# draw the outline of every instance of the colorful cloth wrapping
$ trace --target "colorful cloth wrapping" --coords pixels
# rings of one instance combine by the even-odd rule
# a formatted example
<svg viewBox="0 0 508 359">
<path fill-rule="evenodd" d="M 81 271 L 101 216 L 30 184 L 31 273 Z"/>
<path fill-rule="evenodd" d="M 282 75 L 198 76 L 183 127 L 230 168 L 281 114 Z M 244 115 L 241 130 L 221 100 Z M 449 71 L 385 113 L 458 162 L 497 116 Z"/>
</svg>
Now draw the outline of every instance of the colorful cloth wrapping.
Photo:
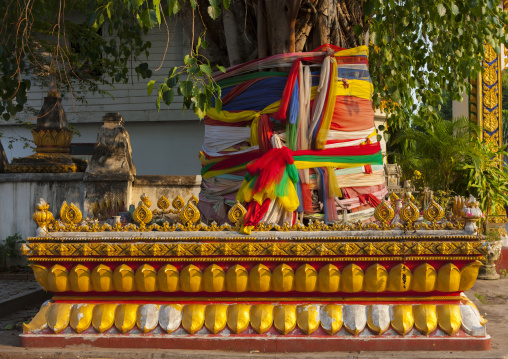
<svg viewBox="0 0 508 359">
<path fill-rule="evenodd" d="M 205 118 L 205 139 L 200 156 L 203 180 L 199 205 L 208 213 L 212 210 L 223 214 L 234 198 L 243 203 L 248 211 L 245 221 L 246 233 L 259 223 L 293 223 L 296 211 L 310 213 L 323 207 L 327 223 L 337 219 L 336 203 L 339 197 L 347 197 L 340 201 L 352 206 L 368 203 L 375 203 L 384 196 L 383 160 L 380 145 L 376 139 L 372 101 L 373 88 L 368 70 L 368 48 L 364 46 L 345 50 L 326 44 L 311 53 L 284 54 L 256 60 L 229 68 L 225 74 L 215 74 L 215 79 L 222 88 L 222 110 L 209 109 Z M 321 206 L 313 205 L 311 192 L 317 190 Z M 290 73 L 267 71 L 263 69 L 290 67 Z"/>
</svg>

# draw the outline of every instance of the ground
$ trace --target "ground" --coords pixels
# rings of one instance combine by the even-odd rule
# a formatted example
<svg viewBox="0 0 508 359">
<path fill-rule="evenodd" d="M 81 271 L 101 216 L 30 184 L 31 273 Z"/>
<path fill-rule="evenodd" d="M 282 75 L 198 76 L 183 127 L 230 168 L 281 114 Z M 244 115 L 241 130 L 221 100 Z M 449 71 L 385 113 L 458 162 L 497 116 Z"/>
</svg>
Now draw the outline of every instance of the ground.
<svg viewBox="0 0 508 359">
<path fill-rule="evenodd" d="M 347 353 L 263 354 L 254 352 L 248 353 L 238 353 L 176 350 L 172 351 L 164 350 L 100 349 L 85 348 L 47 349 L 27 349 L 19 347 L 18 336 L 21 332 L 21 323 L 30 319 L 37 311 L 39 306 L 30 306 L 0 318 L 0 358 L 25 359 L 37 358 L 46 359 L 92 358 L 139 359 L 143 358 L 160 359 L 181 359 L 208 358 L 212 359 L 237 358 L 259 358 L 266 359 L 270 358 L 287 359 L 293 358 L 304 359 L 314 359 L 318 355 L 319 359 L 338 358 L 358 359 L 363 358 L 405 358 L 417 359 L 436 358 L 470 358 L 481 359 L 508 358 L 508 277 L 503 277 L 499 280 L 491 281 L 477 281 L 474 287 L 465 294 L 477 305 L 482 315 L 488 320 L 487 329 L 492 338 L 492 350 L 487 352 L 416 352 L 409 354 L 405 352 L 353 352 Z"/>
</svg>

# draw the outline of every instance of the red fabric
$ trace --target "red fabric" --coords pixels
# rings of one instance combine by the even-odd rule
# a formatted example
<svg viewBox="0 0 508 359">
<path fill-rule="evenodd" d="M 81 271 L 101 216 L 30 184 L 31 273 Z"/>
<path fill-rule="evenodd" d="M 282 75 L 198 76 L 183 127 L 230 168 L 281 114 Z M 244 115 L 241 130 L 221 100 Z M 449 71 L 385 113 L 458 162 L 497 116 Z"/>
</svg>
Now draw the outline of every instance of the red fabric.
<svg viewBox="0 0 508 359">
<path fill-rule="evenodd" d="M 271 149 L 258 159 L 252 162 L 247 165 L 247 171 L 252 175 L 260 174 L 259 175 L 253 188 L 253 194 L 257 193 L 264 188 L 270 185 L 274 181 L 278 183 L 281 181 L 285 171 L 286 164 L 293 164 L 293 159 L 291 150 L 285 146 L 281 148 L 275 148 Z"/>
<path fill-rule="evenodd" d="M 312 195 L 310 187 L 310 184 L 301 183 L 302 195 L 302 199 L 304 211 L 307 214 L 313 213 L 312 199 Z"/>
<path fill-rule="evenodd" d="M 370 194 L 366 194 L 365 196 L 368 200 L 371 205 L 375 208 L 382 202 L 374 195 L 369 193 Z"/>
<path fill-rule="evenodd" d="M 277 112 L 273 116 L 274 118 L 282 120 L 286 119 L 287 110 L 289 105 L 291 96 L 293 91 L 294 84 L 297 78 L 299 71 L 299 66 L 302 59 L 296 59 L 293 63 L 289 74 L 287 79 L 285 88 L 281 99 L 279 108 Z"/>
<path fill-rule="evenodd" d="M 261 220 L 268 210 L 270 205 L 271 201 L 270 199 L 266 199 L 261 206 L 256 201 L 252 201 L 249 203 L 244 222 L 244 226 L 256 226 Z"/>
<path fill-rule="evenodd" d="M 374 116 L 374 112 L 372 106 L 372 101 L 352 96 L 337 96 L 330 129 L 332 130 L 349 131 L 356 131 L 369 129 L 373 126 Z"/>
<path fill-rule="evenodd" d="M 371 174 L 373 173 L 372 166 L 369 164 L 368 164 L 364 166 L 365 168 L 365 173 L 367 174 Z"/>
<path fill-rule="evenodd" d="M 372 193 L 379 191 L 380 191 L 385 187 L 384 183 L 379 185 L 372 186 L 354 187 L 346 187 L 342 188 L 345 198 L 355 198 L 361 196 L 359 195 L 364 195 Z"/>
<path fill-rule="evenodd" d="M 270 117 L 267 115 L 261 115 L 259 120 L 258 133 L 258 138 L 259 146 L 261 153 L 267 152 L 272 148 L 270 140 L 273 134 L 273 125 L 270 121 Z"/>
<path fill-rule="evenodd" d="M 260 157 L 261 153 L 257 151 L 250 152 L 234 155 L 229 156 L 222 160 L 213 164 L 208 170 L 217 170 L 229 168 L 237 166 L 246 162 L 249 162 Z"/>
<path fill-rule="evenodd" d="M 327 212 L 326 211 L 327 216 L 326 220 L 328 224 L 328 222 L 332 222 L 337 220 L 338 219 L 337 210 L 334 197 L 330 195 L 329 186 L 329 180 L 328 169 L 325 167 L 324 169 L 323 167 L 325 189 L 323 198 L 325 202 L 323 206 L 326 206 Z"/>
<path fill-rule="evenodd" d="M 344 147 L 327 149 L 319 150 L 307 150 L 293 151 L 293 156 L 315 155 L 316 156 L 350 156 L 369 155 L 377 153 L 381 150 L 380 143 L 376 143 L 372 144 L 359 145 Z"/>
</svg>

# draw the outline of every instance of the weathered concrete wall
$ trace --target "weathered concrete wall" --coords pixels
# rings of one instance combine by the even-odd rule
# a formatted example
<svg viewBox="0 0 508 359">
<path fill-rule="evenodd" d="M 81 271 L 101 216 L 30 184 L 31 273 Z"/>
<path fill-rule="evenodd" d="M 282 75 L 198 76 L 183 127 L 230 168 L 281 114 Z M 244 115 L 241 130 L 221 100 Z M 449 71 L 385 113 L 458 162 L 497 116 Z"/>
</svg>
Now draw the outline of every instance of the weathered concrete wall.
<svg viewBox="0 0 508 359">
<path fill-rule="evenodd" d="M 136 176 L 133 184 L 132 193 L 132 203 L 137 204 L 140 200 L 140 196 L 143 194 L 147 195 L 150 199 L 152 203 L 152 208 L 156 208 L 156 203 L 158 199 L 164 195 L 170 202 L 179 194 L 186 202 L 193 194 L 197 199 L 199 195 L 201 180 L 201 176 L 161 176 L 151 175 L 149 176 Z"/>
<path fill-rule="evenodd" d="M 57 219 L 63 201 L 72 202 L 80 207 L 84 216 L 88 215 L 85 209 L 90 206 L 89 199 L 94 197 L 91 192 L 100 192 L 102 188 L 94 188 L 94 183 L 101 186 L 109 184 L 105 182 L 90 182 L 84 180 L 85 173 L 55 174 L 33 174 L 26 173 L 22 174 L 0 174 L 0 241 L 4 241 L 6 237 L 18 233 L 24 238 L 35 235 L 36 225 L 32 218 L 37 203 L 41 197 L 50 205 L 50 210 Z M 164 194 L 171 202 L 178 194 L 186 201 L 194 194 L 198 198 L 201 176 L 135 176 L 133 182 L 129 184 L 131 202 L 127 203 L 127 207 L 131 204 L 137 205 L 140 197 L 143 193 L 149 196 L 152 202 L 152 209 L 156 208 L 157 200 Z"/>
<path fill-rule="evenodd" d="M 21 174 L 0 174 L 0 240 L 3 241 L 6 237 L 14 234 L 17 232 L 24 238 L 35 235 L 36 225 L 32 218 L 36 206 L 40 198 L 44 198 L 50 205 L 50 210 L 55 216 L 63 201 L 72 202 L 83 208 L 84 202 L 84 184 L 83 179 L 84 173 L 56 174 L 34 174 L 25 173 Z"/>
</svg>

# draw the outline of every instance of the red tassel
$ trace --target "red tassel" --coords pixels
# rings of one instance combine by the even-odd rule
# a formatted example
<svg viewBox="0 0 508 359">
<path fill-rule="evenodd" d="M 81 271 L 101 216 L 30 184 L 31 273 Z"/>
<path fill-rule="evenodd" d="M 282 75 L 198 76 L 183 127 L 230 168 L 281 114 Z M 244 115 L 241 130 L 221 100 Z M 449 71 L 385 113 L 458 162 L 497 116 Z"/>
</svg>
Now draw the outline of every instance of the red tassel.
<svg viewBox="0 0 508 359">
<path fill-rule="evenodd" d="M 365 167 L 365 173 L 367 174 L 371 174 L 373 173 L 372 166 L 369 164 L 367 164 L 363 167 Z"/>
</svg>

